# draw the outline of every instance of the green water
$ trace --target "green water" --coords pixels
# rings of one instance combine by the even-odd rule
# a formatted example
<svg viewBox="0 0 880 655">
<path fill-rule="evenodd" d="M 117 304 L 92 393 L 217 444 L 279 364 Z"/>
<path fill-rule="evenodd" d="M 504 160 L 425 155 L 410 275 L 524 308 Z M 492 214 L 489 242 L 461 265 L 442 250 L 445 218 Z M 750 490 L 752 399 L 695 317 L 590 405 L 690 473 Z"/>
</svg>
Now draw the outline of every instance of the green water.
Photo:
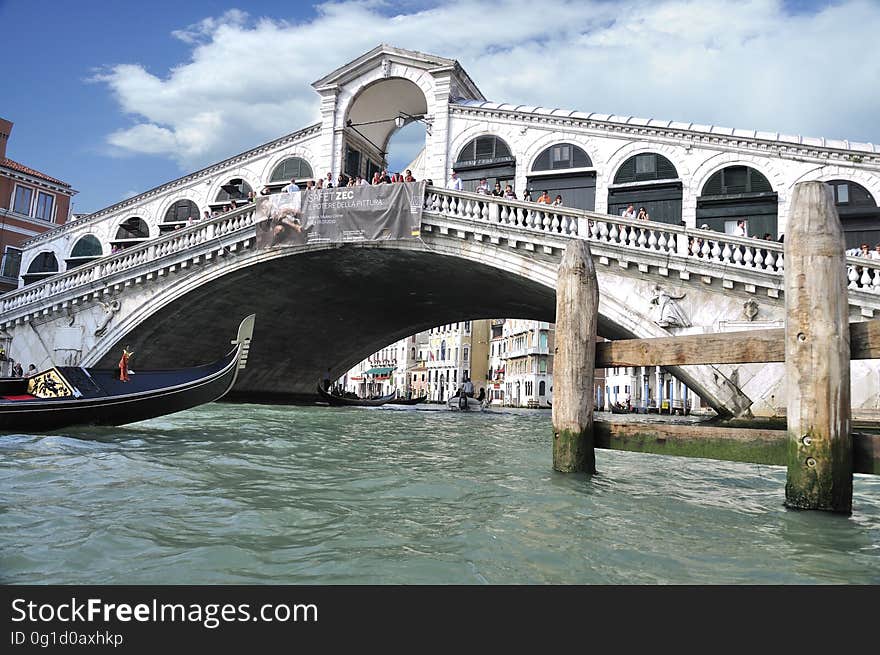
<svg viewBox="0 0 880 655">
<path fill-rule="evenodd" d="M 852 517 L 783 509 L 785 472 L 783 468 L 598 450 L 598 476 L 553 473 L 548 412 L 489 412 L 471 415 L 440 410 L 284 407 L 214 404 L 124 428 L 71 430 L 49 436 L 0 435 L 0 583 L 136 584 L 263 583 L 359 584 L 412 583 L 496 584 L 527 583 L 880 583 L 880 477 L 857 476 Z"/>
</svg>

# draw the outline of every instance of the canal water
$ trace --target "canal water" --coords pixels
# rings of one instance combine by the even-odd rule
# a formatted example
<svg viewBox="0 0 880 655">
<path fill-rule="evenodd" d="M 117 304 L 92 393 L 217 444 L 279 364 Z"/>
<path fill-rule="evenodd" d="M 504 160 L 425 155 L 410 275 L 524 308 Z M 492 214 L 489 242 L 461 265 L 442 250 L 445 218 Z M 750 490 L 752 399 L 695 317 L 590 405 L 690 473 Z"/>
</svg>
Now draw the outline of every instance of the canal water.
<svg viewBox="0 0 880 655">
<path fill-rule="evenodd" d="M 784 468 L 598 450 L 598 476 L 564 475 L 551 471 L 550 413 L 511 410 L 469 414 L 433 409 L 285 407 L 213 404 L 123 428 L 70 430 L 49 436 L 0 435 L 0 583 L 130 584 L 275 583 L 341 584 L 432 583 L 475 584 L 548 583 L 880 583 L 880 478 L 857 475 L 852 517 L 783 509 Z"/>
</svg>

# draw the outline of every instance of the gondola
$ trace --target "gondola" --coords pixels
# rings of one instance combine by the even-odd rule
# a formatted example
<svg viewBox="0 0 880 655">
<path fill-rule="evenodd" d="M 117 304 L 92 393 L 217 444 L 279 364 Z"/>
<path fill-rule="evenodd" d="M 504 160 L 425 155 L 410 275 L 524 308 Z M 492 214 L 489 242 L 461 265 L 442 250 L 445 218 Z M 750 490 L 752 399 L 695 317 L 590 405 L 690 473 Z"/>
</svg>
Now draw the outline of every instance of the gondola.
<svg viewBox="0 0 880 655">
<path fill-rule="evenodd" d="M 317 387 L 317 391 L 320 398 L 325 402 L 332 406 L 353 406 L 374 407 L 383 405 L 391 401 L 396 395 L 396 390 L 388 395 L 373 399 L 351 398 L 335 395 L 323 389 L 322 385 L 319 383 Z"/>
<path fill-rule="evenodd" d="M 630 413 L 630 409 L 625 406 L 620 406 L 612 404 L 610 408 L 612 414 L 626 414 Z"/>
<path fill-rule="evenodd" d="M 395 398 L 388 402 L 388 404 L 403 405 L 415 405 L 420 404 L 426 401 L 428 397 L 427 395 L 413 398 Z"/>
<path fill-rule="evenodd" d="M 0 431 L 24 430 L 30 433 L 82 425 L 118 426 L 170 414 L 220 399 L 234 386 L 239 371 L 245 368 L 256 315 L 250 315 L 241 322 L 234 346 L 225 357 L 211 364 L 183 369 L 157 370 L 138 370 L 129 374 L 129 382 L 120 381 L 118 369 L 110 370 L 56 365 L 29 378 L 5 378 L 0 381 Z"/>
</svg>

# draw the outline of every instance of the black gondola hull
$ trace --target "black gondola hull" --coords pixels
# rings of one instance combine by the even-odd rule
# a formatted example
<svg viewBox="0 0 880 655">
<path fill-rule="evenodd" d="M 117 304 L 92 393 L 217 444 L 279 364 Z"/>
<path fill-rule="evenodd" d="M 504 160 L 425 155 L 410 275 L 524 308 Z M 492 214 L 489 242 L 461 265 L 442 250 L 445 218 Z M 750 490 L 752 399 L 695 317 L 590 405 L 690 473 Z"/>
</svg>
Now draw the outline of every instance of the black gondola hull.
<svg viewBox="0 0 880 655">
<path fill-rule="evenodd" d="M 396 393 L 392 393 L 386 396 L 374 399 L 348 398 L 337 396 L 328 392 L 319 384 L 317 387 L 318 394 L 322 401 L 326 402 L 332 406 L 350 406 L 373 407 L 384 405 L 389 402 L 395 397 Z"/>
<path fill-rule="evenodd" d="M 0 431 L 42 432 L 73 426 L 117 426 L 167 415 L 220 399 L 231 389 L 246 361 L 253 327 L 253 315 L 242 321 L 236 346 L 223 358 L 209 365 L 184 369 L 160 371 L 143 371 L 130 374 L 130 382 L 121 382 L 114 371 L 73 367 L 57 367 L 57 371 L 80 392 L 80 397 L 9 399 L 0 400 Z M 7 387 L 14 381 L 6 379 Z"/>
</svg>

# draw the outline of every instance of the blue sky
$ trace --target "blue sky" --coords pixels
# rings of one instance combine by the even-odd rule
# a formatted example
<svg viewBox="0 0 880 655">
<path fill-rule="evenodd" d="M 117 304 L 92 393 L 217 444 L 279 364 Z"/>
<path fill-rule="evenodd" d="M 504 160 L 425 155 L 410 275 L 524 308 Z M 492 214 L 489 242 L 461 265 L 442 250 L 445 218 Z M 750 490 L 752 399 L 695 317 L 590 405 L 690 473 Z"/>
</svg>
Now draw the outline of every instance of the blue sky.
<svg viewBox="0 0 880 655">
<path fill-rule="evenodd" d="M 319 4 L 259 1 L 240 3 L 210 1 L 129 3 L 88 1 L 0 0 L 0 24 L 4 29 L 4 54 L 15 61 L 15 75 L 0 90 L 0 116 L 15 122 L 7 156 L 71 183 L 80 193 L 74 199 L 74 212 L 90 212 L 318 120 L 317 101 L 309 83 L 381 42 L 458 59 L 489 99 L 880 143 L 880 58 L 872 50 L 880 24 L 880 3 L 876 0 L 821 2 L 766 0 L 627 0 L 617 3 L 594 0 L 545 0 L 538 15 L 532 1 L 516 0 L 388 3 L 381 0 L 344 0 Z M 401 162 L 412 154 L 417 137 L 402 135 L 391 152 Z"/>
</svg>

